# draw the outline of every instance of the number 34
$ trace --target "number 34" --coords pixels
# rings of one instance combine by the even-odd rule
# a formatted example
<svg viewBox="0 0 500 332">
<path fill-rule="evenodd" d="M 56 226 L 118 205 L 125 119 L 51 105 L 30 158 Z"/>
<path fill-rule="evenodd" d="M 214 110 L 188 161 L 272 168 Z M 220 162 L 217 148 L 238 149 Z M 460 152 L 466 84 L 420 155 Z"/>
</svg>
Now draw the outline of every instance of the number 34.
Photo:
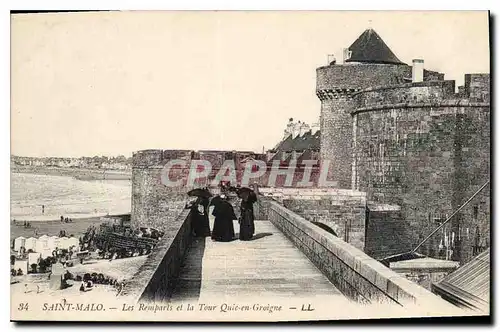
<svg viewBox="0 0 500 332">
<path fill-rule="evenodd" d="M 29 308 L 29 304 L 27 303 L 20 303 L 18 307 L 18 311 L 27 311 Z"/>
</svg>

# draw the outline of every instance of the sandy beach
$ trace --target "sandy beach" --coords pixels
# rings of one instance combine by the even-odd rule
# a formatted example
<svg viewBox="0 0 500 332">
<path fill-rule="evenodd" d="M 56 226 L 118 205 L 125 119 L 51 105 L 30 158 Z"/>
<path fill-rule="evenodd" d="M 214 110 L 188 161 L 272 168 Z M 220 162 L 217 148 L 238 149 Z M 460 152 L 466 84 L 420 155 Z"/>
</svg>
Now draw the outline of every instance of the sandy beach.
<svg viewBox="0 0 500 332">
<path fill-rule="evenodd" d="M 97 227 L 102 223 L 99 217 L 89 218 L 73 219 L 73 222 L 69 223 L 61 223 L 60 220 L 40 221 L 32 222 L 30 228 L 25 228 L 22 222 L 11 223 L 11 241 L 20 236 L 27 238 L 32 237 L 38 237 L 42 235 L 55 236 L 59 235 L 60 230 L 65 230 L 68 235 L 72 234 L 76 237 L 79 237 L 85 233 L 89 226 L 93 225 Z M 38 235 L 34 235 L 36 230 Z"/>
<path fill-rule="evenodd" d="M 63 229 L 68 236 L 81 237 L 91 225 L 97 228 L 103 223 L 102 216 L 130 213 L 130 172 L 58 168 L 16 167 L 11 170 L 11 220 L 10 224 L 11 246 L 14 239 L 20 236 L 26 237 L 58 236 Z M 74 283 L 69 287 L 62 290 L 51 290 L 49 286 L 48 273 L 11 277 L 11 291 L 13 299 L 28 298 L 46 301 L 48 296 L 57 300 L 64 298 L 77 301 L 112 301 L 116 299 L 117 291 L 112 285 L 97 285 L 89 292 L 79 292 L 79 283 Z M 133 276 L 143 264 L 148 256 L 140 256 L 113 260 L 91 260 L 65 269 L 76 275 L 82 275 L 86 273 L 102 273 L 106 276 L 119 281 L 125 281 Z M 72 218 L 72 222 L 61 222 L 60 216 Z M 30 227 L 25 227 L 26 222 L 30 223 Z M 43 203 L 44 211 L 40 210 Z"/>
<path fill-rule="evenodd" d="M 16 299 L 25 298 L 38 298 L 48 302 L 51 298 L 55 300 L 67 299 L 68 301 L 107 302 L 116 300 L 117 292 L 116 288 L 110 285 L 95 284 L 92 290 L 85 292 L 79 291 L 80 282 L 69 280 L 70 287 L 60 290 L 54 290 L 49 288 L 49 273 L 41 274 L 30 274 L 22 276 L 11 277 L 11 297 Z M 144 263 L 148 256 L 141 256 L 114 260 L 110 262 L 109 260 L 101 260 L 89 261 L 84 264 L 80 264 L 65 269 L 72 273 L 81 276 L 86 273 L 102 273 L 106 276 L 115 279 L 120 282 L 125 282 L 133 276 Z"/>
<path fill-rule="evenodd" d="M 17 173 L 24 173 L 46 175 L 69 176 L 81 180 L 118 180 L 131 181 L 131 171 L 96 169 L 72 168 L 50 167 L 21 166 L 20 166 L 13 166 L 10 172 Z"/>
</svg>

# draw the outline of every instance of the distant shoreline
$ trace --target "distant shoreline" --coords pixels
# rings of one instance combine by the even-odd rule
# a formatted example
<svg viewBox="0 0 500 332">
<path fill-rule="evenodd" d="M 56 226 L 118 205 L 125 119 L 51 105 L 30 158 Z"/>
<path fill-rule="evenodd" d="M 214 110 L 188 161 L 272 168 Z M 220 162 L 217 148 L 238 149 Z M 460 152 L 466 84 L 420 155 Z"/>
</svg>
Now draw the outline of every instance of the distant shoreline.
<svg viewBox="0 0 500 332">
<path fill-rule="evenodd" d="M 78 219 L 74 218 L 72 223 L 64 223 L 59 220 L 27 221 L 31 223 L 31 227 L 27 228 L 23 226 L 24 222 L 22 221 L 11 222 L 10 227 L 10 235 L 11 241 L 20 236 L 27 238 L 32 237 L 38 237 L 42 235 L 57 236 L 61 230 L 65 230 L 68 235 L 72 235 L 79 237 L 85 233 L 89 226 L 94 226 L 98 227 L 103 222 L 100 217 L 84 217 Z M 35 235 L 35 230 L 37 231 L 37 235 Z"/>
<path fill-rule="evenodd" d="M 69 176 L 79 180 L 118 180 L 131 181 L 131 171 L 111 170 L 78 168 L 48 167 L 24 166 L 14 166 L 10 168 L 12 173 L 20 173 L 37 174 L 46 175 L 65 176 Z"/>
<path fill-rule="evenodd" d="M 60 216 L 48 216 L 47 217 L 41 216 L 19 216 L 17 217 L 11 216 L 11 224 L 16 225 L 21 225 L 25 222 L 36 223 L 61 223 Z M 74 214 L 62 216 L 67 217 L 72 219 L 73 221 L 90 220 L 113 216 L 121 214 L 119 213 L 115 213 L 111 214 L 102 212 L 104 213 L 83 214 L 75 216 Z M 130 212 L 124 212 L 123 214 L 130 214 Z"/>
</svg>

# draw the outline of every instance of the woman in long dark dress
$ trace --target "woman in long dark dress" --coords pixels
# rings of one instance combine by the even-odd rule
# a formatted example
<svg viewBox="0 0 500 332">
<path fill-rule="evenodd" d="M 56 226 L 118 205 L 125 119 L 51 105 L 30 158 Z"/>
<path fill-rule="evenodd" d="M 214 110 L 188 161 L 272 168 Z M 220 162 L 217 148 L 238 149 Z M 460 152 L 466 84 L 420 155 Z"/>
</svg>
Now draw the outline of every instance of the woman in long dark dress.
<svg viewBox="0 0 500 332">
<path fill-rule="evenodd" d="M 209 206 L 210 200 L 206 197 L 200 197 L 199 202 L 200 200 L 200 203 L 203 207 L 203 213 L 201 222 L 201 226 L 204 236 L 210 236 L 211 231 L 210 233 L 209 216 Z"/>
<path fill-rule="evenodd" d="M 215 217 L 214 225 L 211 238 L 215 241 L 228 242 L 233 240 L 235 236 L 233 222 L 233 220 L 238 219 L 235 215 L 234 210 L 232 206 L 225 198 L 223 195 L 217 200 L 217 204 L 214 204 L 214 209 L 213 214 Z"/>
<path fill-rule="evenodd" d="M 198 198 L 197 200 L 187 207 L 190 209 L 191 228 L 195 237 L 205 237 L 210 235 L 210 231 L 207 210 L 208 206 L 208 202 L 205 202 L 203 198 Z"/>
<path fill-rule="evenodd" d="M 255 232 L 253 205 L 256 200 L 256 196 L 254 193 L 250 193 L 245 199 L 242 199 L 240 207 L 241 212 L 239 221 L 240 225 L 239 240 L 246 241 L 251 240 Z"/>
</svg>

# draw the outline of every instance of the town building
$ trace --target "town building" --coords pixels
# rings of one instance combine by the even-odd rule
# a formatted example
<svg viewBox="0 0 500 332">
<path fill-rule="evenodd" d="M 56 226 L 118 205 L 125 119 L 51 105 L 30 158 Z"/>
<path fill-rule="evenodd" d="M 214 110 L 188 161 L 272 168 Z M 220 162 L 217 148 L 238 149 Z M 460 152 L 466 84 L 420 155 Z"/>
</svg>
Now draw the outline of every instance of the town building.
<svg viewBox="0 0 500 332">
<path fill-rule="evenodd" d="M 279 161 L 283 165 L 289 165 L 294 161 L 300 165 L 305 160 L 315 160 L 319 161 L 320 145 L 320 136 L 319 123 L 316 123 L 309 125 L 302 121 L 294 122 L 294 118 L 290 118 L 285 130 L 283 138 L 274 148 L 267 151 L 267 161 L 271 164 L 275 161 Z"/>
</svg>

